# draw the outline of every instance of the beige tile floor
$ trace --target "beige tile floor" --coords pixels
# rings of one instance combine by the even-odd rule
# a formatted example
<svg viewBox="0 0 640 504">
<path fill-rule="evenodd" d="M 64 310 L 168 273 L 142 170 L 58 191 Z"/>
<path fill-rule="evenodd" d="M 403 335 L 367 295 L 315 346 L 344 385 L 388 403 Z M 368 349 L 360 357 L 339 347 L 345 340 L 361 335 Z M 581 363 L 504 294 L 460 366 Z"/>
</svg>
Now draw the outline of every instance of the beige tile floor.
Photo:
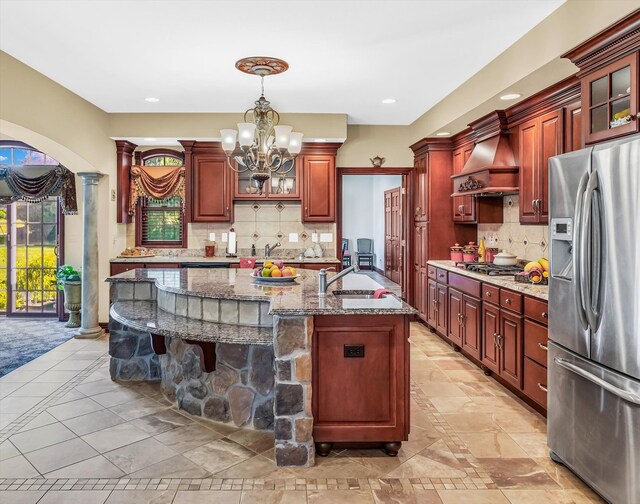
<svg viewBox="0 0 640 504">
<path fill-rule="evenodd" d="M 545 437 L 546 421 L 421 325 L 411 325 L 411 388 L 412 432 L 396 458 L 387 457 L 379 450 L 337 449 L 311 468 L 276 468 L 272 455 L 272 434 L 238 429 L 192 417 L 175 410 L 161 395 L 157 384 L 117 384 L 109 379 L 106 337 L 98 341 L 71 340 L 0 379 L 0 503 L 15 503 L 170 503 L 177 504 L 197 502 L 289 504 L 310 503 L 547 504 L 578 504 L 603 502 L 576 477 L 548 459 Z"/>
</svg>

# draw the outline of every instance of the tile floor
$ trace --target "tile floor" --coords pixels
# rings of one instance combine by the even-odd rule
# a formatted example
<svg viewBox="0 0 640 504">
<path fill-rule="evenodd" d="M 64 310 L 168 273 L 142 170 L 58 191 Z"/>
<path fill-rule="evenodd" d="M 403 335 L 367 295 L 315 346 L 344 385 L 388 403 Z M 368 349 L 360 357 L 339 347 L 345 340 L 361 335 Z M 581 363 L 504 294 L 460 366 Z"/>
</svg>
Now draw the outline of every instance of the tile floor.
<svg viewBox="0 0 640 504">
<path fill-rule="evenodd" d="M 110 381 L 108 370 L 107 340 L 71 340 L 0 379 L 0 501 L 4 504 L 23 503 L 157 503 L 315 503 L 542 504 L 579 504 L 603 502 L 568 470 L 548 460 L 545 439 L 545 420 L 492 380 L 421 325 L 411 325 L 412 431 L 397 458 L 386 457 L 380 450 L 336 450 L 311 468 L 275 468 L 272 451 L 273 435 L 216 424 L 178 412 L 160 395 L 158 386 L 144 383 L 124 385 Z"/>
</svg>

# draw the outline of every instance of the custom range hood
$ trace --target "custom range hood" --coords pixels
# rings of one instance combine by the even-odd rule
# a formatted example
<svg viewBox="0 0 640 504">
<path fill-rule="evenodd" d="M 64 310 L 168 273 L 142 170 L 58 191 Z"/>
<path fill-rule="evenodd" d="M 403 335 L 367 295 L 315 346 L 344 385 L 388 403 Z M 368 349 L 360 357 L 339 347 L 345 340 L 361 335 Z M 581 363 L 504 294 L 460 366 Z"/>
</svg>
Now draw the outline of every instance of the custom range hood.
<svg viewBox="0 0 640 504">
<path fill-rule="evenodd" d="M 503 111 L 494 111 L 469 125 L 474 132 L 476 144 L 462 171 L 452 177 L 453 181 L 453 196 L 473 195 L 478 196 L 500 196 L 519 192 L 518 166 L 510 144 L 506 115 Z"/>
</svg>

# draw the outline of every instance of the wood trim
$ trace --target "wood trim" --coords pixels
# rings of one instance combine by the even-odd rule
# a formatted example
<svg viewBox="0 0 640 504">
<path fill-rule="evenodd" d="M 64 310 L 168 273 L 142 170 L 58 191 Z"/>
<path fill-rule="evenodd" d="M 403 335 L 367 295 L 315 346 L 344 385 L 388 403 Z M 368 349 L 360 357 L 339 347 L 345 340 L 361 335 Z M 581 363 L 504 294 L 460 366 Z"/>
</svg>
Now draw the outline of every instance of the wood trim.
<svg viewBox="0 0 640 504">
<path fill-rule="evenodd" d="M 302 148 L 299 156 L 314 155 L 337 155 L 337 151 L 343 144 L 339 142 L 311 142 L 305 143 L 303 142 Z"/>
<path fill-rule="evenodd" d="M 107 322 L 99 322 L 99 327 L 103 329 L 105 333 L 109 333 L 109 323 Z"/>
<path fill-rule="evenodd" d="M 450 138 L 429 137 L 425 137 L 411 145 L 410 147 L 414 153 L 414 157 L 425 153 L 431 151 L 448 150 L 452 150 L 452 143 Z"/>
<path fill-rule="evenodd" d="M 193 168 L 193 152 L 196 141 L 179 140 L 179 143 L 183 146 L 184 152 L 185 180 L 185 193 L 184 210 L 185 208 L 184 219 L 185 222 L 192 222 L 193 218 L 192 211 L 192 190 Z"/>
<path fill-rule="evenodd" d="M 131 218 L 128 212 L 129 203 L 130 169 L 132 165 L 133 157 L 133 153 L 137 145 L 125 140 L 116 140 L 117 164 L 116 178 L 117 184 L 117 223 L 127 223 L 131 222 Z"/>
<path fill-rule="evenodd" d="M 542 90 L 529 98 L 505 110 L 508 121 L 509 129 L 524 122 L 579 100 L 581 95 L 580 80 L 574 75 Z"/>
<path fill-rule="evenodd" d="M 636 9 L 625 17 L 613 24 L 564 54 L 560 57 L 570 59 L 580 70 L 577 75 L 581 77 L 607 64 L 614 60 L 640 49 L 640 9 Z"/>
</svg>

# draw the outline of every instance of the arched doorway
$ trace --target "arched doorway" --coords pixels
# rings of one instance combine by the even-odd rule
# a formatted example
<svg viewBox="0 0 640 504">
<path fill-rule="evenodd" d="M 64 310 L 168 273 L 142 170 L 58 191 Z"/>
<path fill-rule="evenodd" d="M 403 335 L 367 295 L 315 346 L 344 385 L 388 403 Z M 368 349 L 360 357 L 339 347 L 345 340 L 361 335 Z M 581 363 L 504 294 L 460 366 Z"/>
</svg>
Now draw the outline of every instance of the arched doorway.
<svg viewBox="0 0 640 504">
<path fill-rule="evenodd" d="M 56 268 L 62 263 L 63 223 L 61 216 L 61 206 L 57 198 L 51 198 L 38 203 L 30 203 L 19 201 L 0 206 L 0 313 L 12 316 L 63 317 L 62 297 L 56 289 Z M 15 168 L 38 165 L 59 165 L 58 161 L 24 143 L 13 141 L 0 141 L 0 167 L 11 166 Z"/>
</svg>

